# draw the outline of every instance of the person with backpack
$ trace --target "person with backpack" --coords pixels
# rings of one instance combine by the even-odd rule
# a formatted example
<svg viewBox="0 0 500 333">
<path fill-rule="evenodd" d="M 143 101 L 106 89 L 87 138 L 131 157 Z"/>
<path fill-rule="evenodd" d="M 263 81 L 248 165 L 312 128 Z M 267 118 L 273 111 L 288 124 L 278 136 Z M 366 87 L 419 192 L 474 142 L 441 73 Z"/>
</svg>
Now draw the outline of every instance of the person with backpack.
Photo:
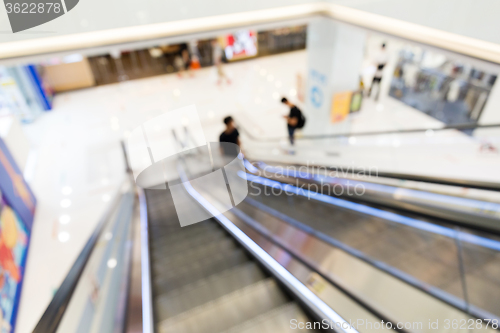
<svg viewBox="0 0 500 333">
<path fill-rule="evenodd" d="M 294 146 L 294 134 L 296 129 L 304 128 L 305 122 L 305 118 L 301 111 L 298 107 L 287 100 L 284 96 L 281 101 L 281 102 L 289 107 L 290 107 L 290 112 L 288 116 L 284 116 L 285 119 L 287 119 L 287 124 L 289 136 L 290 144 Z"/>
</svg>

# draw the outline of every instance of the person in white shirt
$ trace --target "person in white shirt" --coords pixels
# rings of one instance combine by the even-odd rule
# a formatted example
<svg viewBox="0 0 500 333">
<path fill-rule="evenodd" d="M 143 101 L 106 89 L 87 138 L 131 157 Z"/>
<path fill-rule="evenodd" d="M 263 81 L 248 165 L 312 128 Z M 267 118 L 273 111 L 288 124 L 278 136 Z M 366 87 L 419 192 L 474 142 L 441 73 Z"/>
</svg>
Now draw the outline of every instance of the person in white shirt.
<svg viewBox="0 0 500 333">
<path fill-rule="evenodd" d="M 373 78 L 370 88 L 369 92 L 369 96 L 371 97 L 374 86 L 377 85 L 377 89 L 376 94 L 374 100 L 378 100 L 381 83 L 381 81 L 383 74 L 383 70 L 386 65 L 388 61 L 388 56 L 386 51 L 386 47 L 385 43 L 381 45 L 381 49 L 380 51 L 376 56 L 374 60 L 375 60 L 376 71 Z"/>
<path fill-rule="evenodd" d="M 223 54 L 224 50 L 223 49 L 217 40 L 213 40 L 212 43 L 212 52 L 213 52 L 212 56 L 214 65 L 216 66 L 218 79 L 216 84 L 220 85 L 222 81 L 222 80 L 226 79 L 227 84 L 231 84 L 231 81 L 228 77 L 224 71 L 222 66 L 223 62 Z"/>
</svg>

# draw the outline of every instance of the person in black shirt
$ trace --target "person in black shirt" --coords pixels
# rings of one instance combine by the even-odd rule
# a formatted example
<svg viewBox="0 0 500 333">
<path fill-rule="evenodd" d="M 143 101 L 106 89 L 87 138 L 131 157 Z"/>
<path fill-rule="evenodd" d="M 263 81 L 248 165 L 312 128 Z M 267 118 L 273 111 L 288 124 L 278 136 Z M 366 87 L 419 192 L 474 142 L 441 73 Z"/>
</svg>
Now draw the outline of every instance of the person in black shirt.
<svg viewBox="0 0 500 333">
<path fill-rule="evenodd" d="M 221 134 L 219 138 L 219 142 L 226 142 L 235 144 L 240 147 L 239 133 L 235 126 L 234 119 L 229 116 L 223 119 L 226 126 L 225 131 Z M 237 147 L 230 145 L 222 145 L 223 153 L 226 155 L 236 156 L 238 153 Z"/>
<path fill-rule="evenodd" d="M 283 97 L 281 101 L 284 104 L 290 107 L 290 112 L 288 116 L 284 116 L 285 119 L 287 119 L 287 124 L 289 136 L 290 144 L 294 146 L 294 133 L 297 128 L 302 128 L 303 124 L 300 123 L 303 122 L 303 118 L 301 110 L 296 106 L 290 102 L 284 97 Z"/>
</svg>

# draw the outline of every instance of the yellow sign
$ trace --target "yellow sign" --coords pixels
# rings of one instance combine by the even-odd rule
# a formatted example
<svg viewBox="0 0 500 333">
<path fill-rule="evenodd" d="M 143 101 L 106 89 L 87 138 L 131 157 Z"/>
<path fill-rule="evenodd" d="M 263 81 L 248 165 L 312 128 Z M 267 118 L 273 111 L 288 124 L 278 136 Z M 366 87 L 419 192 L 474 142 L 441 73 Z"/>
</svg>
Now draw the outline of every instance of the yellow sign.
<svg viewBox="0 0 500 333">
<path fill-rule="evenodd" d="M 342 92 L 334 94 L 332 103 L 331 116 L 331 122 L 334 123 L 341 122 L 346 118 L 350 111 L 352 92 L 347 90 L 346 92 Z"/>
<path fill-rule="evenodd" d="M 326 285 L 323 278 L 321 276 L 314 272 L 312 272 L 309 277 L 307 281 L 307 284 L 311 290 L 312 290 L 318 295 L 320 295 L 323 291 L 325 289 Z"/>
</svg>

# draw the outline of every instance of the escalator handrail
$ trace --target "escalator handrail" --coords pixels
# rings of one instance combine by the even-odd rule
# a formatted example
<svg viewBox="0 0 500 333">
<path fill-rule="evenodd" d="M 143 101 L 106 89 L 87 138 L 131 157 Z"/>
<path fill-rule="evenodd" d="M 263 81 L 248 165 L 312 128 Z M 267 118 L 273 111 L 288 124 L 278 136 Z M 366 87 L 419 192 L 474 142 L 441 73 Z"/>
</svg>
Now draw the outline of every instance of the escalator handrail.
<svg viewBox="0 0 500 333">
<path fill-rule="evenodd" d="M 96 227 L 77 258 L 40 319 L 32 333 L 55 333 L 60 323 L 69 304 L 75 290 L 82 276 L 82 274 L 105 227 L 110 221 L 115 212 L 123 208 L 123 199 L 126 194 L 119 189 L 99 221 Z M 126 181 L 130 181 L 127 177 Z"/>
<path fill-rule="evenodd" d="M 442 127 L 436 128 L 403 129 L 386 131 L 371 131 L 355 133 L 357 132 L 340 133 L 330 134 L 306 135 L 295 138 L 296 141 L 307 140 L 317 140 L 333 138 L 346 138 L 360 136 L 388 135 L 393 134 L 424 133 L 429 130 L 436 131 L 453 130 L 470 130 L 500 127 L 500 124 L 496 123 L 494 124 L 468 124 L 446 125 Z M 263 142 L 277 142 L 288 138 L 284 137 L 264 138 L 265 137 L 256 136 L 242 124 L 245 122 L 238 122 L 238 127 L 253 140 Z"/>
<path fill-rule="evenodd" d="M 139 202 L 140 210 L 140 226 L 141 234 L 140 238 L 141 246 L 141 276 L 142 298 L 142 321 L 143 333 L 154 333 L 153 299 L 152 292 L 152 283 L 150 255 L 148 216 L 147 205 L 144 190 L 138 187 Z"/>
<path fill-rule="evenodd" d="M 412 201 L 396 199 L 394 192 L 389 195 L 384 195 L 384 192 L 379 193 L 373 192 L 366 195 L 361 195 L 354 198 L 348 195 L 343 194 L 333 195 L 342 198 L 348 201 L 358 201 L 385 206 L 422 215 L 427 215 L 452 224 L 464 225 L 470 228 L 497 234 L 500 234 L 499 215 L 491 215 L 481 214 L 478 210 L 482 209 L 486 206 L 492 210 L 498 212 L 498 208 L 495 209 L 490 206 L 497 204 L 484 201 L 479 201 L 478 205 L 475 206 L 476 210 L 464 211 L 457 210 L 456 207 L 442 207 L 435 205 L 438 202 L 442 202 L 449 198 L 464 199 L 461 202 L 462 207 L 468 201 L 476 203 L 477 199 L 471 199 L 458 197 L 448 194 L 443 194 L 435 193 L 439 198 L 434 198 L 433 202 Z M 257 163 L 259 168 L 253 168 L 249 166 L 250 162 L 247 162 L 247 170 L 253 175 L 257 174 L 264 178 L 290 184 L 297 182 L 316 184 L 319 193 L 323 193 L 323 181 L 316 178 L 318 174 L 301 171 L 294 171 L 295 174 L 287 172 L 278 172 L 271 170 L 266 170 L 262 168 L 262 163 Z M 345 179 L 341 177 L 332 177 L 328 180 L 329 177 L 323 177 L 327 184 L 335 179 Z M 392 185 L 380 185 L 396 189 L 405 187 L 399 187 Z M 419 189 L 407 189 L 411 192 L 423 192 Z M 265 170 L 264 174 L 258 173 L 259 170 Z M 362 180 L 361 183 L 365 182 L 370 184 L 370 181 Z M 287 179 L 285 180 L 281 179 L 284 174 Z M 290 177 L 291 181 L 287 180 Z"/>
<path fill-rule="evenodd" d="M 386 172 L 375 170 L 375 177 L 389 178 L 394 179 L 414 181 L 444 185 L 463 187 L 493 191 L 500 191 L 500 183 L 456 178 L 447 178 L 432 176 L 413 174 L 409 174 L 393 172 Z M 350 167 L 345 168 L 341 166 L 325 166 L 313 164 L 290 163 L 286 163 L 279 161 L 271 161 L 262 161 L 265 163 L 284 164 L 290 167 L 309 167 L 319 169 L 324 169 L 332 171 L 336 171 L 341 170 L 342 173 L 355 174 L 366 174 L 367 170 Z"/>
<path fill-rule="evenodd" d="M 458 234 L 461 241 L 471 244 L 478 245 L 492 249 L 496 251 L 500 251 L 500 241 L 483 237 L 479 235 L 471 234 L 448 227 L 437 225 L 431 222 L 423 221 L 419 220 L 414 217 L 406 216 L 391 212 L 387 212 L 382 208 L 370 206 L 343 198 L 339 198 L 318 192 L 294 186 L 285 182 L 276 181 L 270 178 L 257 176 L 250 174 L 246 174 L 246 180 L 257 183 L 267 187 L 274 187 L 281 188 L 301 196 L 305 196 L 314 200 L 337 206 L 392 221 L 399 224 L 411 226 L 411 227 L 454 239 Z M 385 212 L 383 217 L 380 214 L 381 210 Z M 415 211 L 417 214 L 422 215 L 421 211 Z M 446 222 L 454 222 L 448 220 Z"/>
<path fill-rule="evenodd" d="M 454 296 L 441 291 L 440 289 L 417 280 L 411 276 L 378 260 L 373 259 L 343 243 L 323 233 L 305 225 L 291 217 L 285 217 L 285 214 L 280 213 L 276 214 L 273 209 L 268 207 L 263 210 L 263 204 L 259 203 L 255 204 L 250 199 L 249 204 L 274 216 L 300 230 L 315 237 L 328 244 L 337 248 L 377 269 L 382 271 L 415 288 L 455 308 L 479 319 L 490 318 L 498 319 L 498 317 L 484 310 L 467 303 L 464 299 L 463 304 Z M 313 269 L 325 279 L 343 290 L 343 288 L 337 285 L 329 276 L 322 273 L 320 268 L 312 266 L 306 261 L 295 255 L 292 250 L 283 245 L 277 240 L 273 236 L 267 235 L 254 225 L 257 223 L 252 219 L 244 218 L 238 214 L 234 213 L 239 217 L 247 224 L 259 233 L 267 238 L 272 242 L 283 248 L 300 261 Z M 451 230 L 449 231 L 455 233 L 455 237 L 447 236 L 458 240 L 468 242 L 473 238 L 482 238 L 479 236 L 464 234 L 457 230 Z M 365 304 L 365 302 L 357 300 L 370 311 L 380 317 L 380 314 L 376 314 L 376 311 Z M 280 183 L 274 180 L 269 181 L 274 182 L 268 185 L 261 183 L 264 186 L 271 186 L 275 183 Z M 253 182 L 253 179 L 247 179 Z M 498 248 L 498 243 L 495 247 Z M 268 180 L 268 178 L 262 177 Z"/>
</svg>

